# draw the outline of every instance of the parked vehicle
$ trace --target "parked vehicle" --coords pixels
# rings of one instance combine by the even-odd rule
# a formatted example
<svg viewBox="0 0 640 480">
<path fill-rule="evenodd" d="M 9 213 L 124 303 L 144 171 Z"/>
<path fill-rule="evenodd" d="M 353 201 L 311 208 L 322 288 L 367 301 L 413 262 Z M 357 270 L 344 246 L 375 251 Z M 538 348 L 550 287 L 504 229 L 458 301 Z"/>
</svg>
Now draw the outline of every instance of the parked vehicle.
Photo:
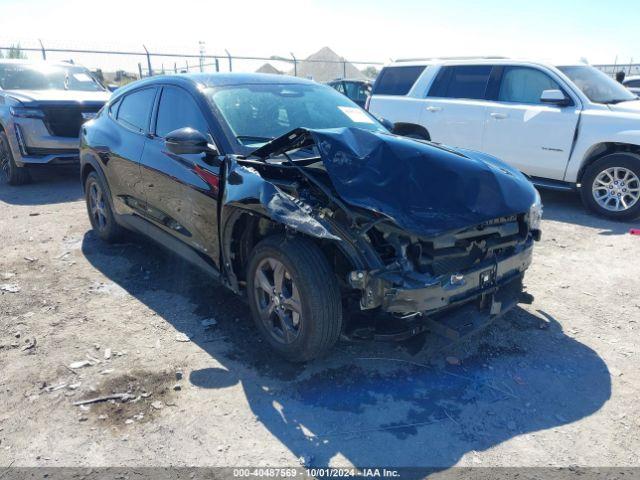
<svg viewBox="0 0 640 480">
<path fill-rule="evenodd" d="M 0 180 L 15 186 L 26 183 L 31 179 L 27 167 L 37 165 L 78 163 L 79 157 L 78 137 L 81 124 L 92 117 L 104 104 L 110 95 L 84 67 L 67 63 L 35 62 L 24 60 L 0 60 Z"/>
<path fill-rule="evenodd" d="M 623 85 L 633 93 L 639 96 L 640 92 L 640 76 L 629 76 L 625 78 L 625 79 L 622 83 Z"/>
<path fill-rule="evenodd" d="M 81 173 L 90 220 L 96 234 L 105 241 L 116 241 L 125 228 L 139 231 L 196 264 L 232 290 L 246 296 L 258 329 L 277 352 L 294 361 L 310 360 L 328 350 L 349 327 L 342 311 L 363 310 L 397 316 L 397 324 L 426 313 L 440 315 L 464 304 L 481 308 L 487 321 L 512 307 L 521 293 L 523 276 L 531 260 L 533 241 L 540 236 L 541 203 L 535 189 L 523 175 L 488 155 L 451 149 L 392 135 L 372 116 L 329 87 L 295 77 L 255 74 L 195 74 L 148 78 L 119 89 L 98 116 L 83 126 L 81 137 Z M 405 334 L 421 331 L 414 325 Z M 464 325 L 477 325 L 466 318 Z"/>
<path fill-rule="evenodd" d="M 372 85 L 370 81 L 343 79 L 338 79 L 328 82 L 328 85 L 344 95 L 345 95 L 355 103 L 362 107 L 364 107 L 367 100 L 371 93 Z"/>
<path fill-rule="evenodd" d="M 495 58 L 474 58 L 397 62 L 383 68 L 374 85 L 369 107 L 372 113 L 393 123 L 397 133 L 464 148 L 482 151 L 495 156 L 525 173 L 538 186 L 565 190 L 579 190 L 585 205 L 595 212 L 613 219 L 630 219 L 640 215 L 640 137 L 637 126 L 640 121 L 640 102 L 636 96 L 599 70 L 584 64 L 555 67 L 541 63 Z"/>
</svg>

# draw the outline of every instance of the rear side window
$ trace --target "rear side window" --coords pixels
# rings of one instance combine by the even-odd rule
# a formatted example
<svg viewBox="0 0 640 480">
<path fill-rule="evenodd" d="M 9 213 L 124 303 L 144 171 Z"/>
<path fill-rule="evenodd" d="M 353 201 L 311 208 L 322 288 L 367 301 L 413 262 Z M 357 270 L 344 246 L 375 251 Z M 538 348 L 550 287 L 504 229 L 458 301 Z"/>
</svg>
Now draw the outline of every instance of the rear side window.
<svg viewBox="0 0 640 480">
<path fill-rule="evenodd" d="M 121 123 L 129 128 L 140 131 L 146 131 L 148 126 L 149 119 L 155 96 L 155 88 L 149 88 L 142 90 L 136 91 L 125 96 L 120 102 L 117 114 L 117 121 Z"/>
<path fill-rule="evenodd" d="M 190 127 L 206 135 L 209 129 L 207 123 L 194 99 L 185 91 L 179 88 L 165 87 L 162 92 L 158 109 L 156 128 L 156 134 L 161 137 L 165 137 L 169 133 L 179 128 Z"/>
<path fill-rule="evenodd" d="M 480 66 L 465 66 L 443 67 L 438 74 L 429 92 L 428 96 L 435 97 L 469 99 L 484 99 L 492 68 L 491 64 Z"/>
<path fill-rule="evenodd" d="M 640 79 L 636 80 L 632 80 L 625 82 L 625 86 L 628 87 L 635 88 L 639 88 L 640 86 Z"/>
<path fill-rule="evenodd" d="M 400 67 L 385 67 L 379 74 L 373 87 L 372 94 L 387 95 L 406 95 L 426 67 L 424 66 L 402 66 Z"/>
</svg>

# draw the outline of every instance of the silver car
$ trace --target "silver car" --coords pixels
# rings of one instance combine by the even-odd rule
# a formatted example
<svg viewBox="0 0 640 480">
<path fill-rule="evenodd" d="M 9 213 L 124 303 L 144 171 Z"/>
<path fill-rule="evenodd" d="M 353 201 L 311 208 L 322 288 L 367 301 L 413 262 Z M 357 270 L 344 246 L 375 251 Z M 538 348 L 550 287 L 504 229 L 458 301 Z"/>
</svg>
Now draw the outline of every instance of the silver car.
<svg viewBox="0 0 640 480">
<path fill-rule="evenodd" d="M 109 98 L 110 94 L 92 75 L 86 68 L 69 63 L 39 62 L 24 60 L 0 60 L 0 182 L 16 185 L 27 183 L 30 179 L 28 166 L 48 164 L 71 164 L 79 162 L 79 131 L 83 122 L 93 117 Z"/>
</svg>

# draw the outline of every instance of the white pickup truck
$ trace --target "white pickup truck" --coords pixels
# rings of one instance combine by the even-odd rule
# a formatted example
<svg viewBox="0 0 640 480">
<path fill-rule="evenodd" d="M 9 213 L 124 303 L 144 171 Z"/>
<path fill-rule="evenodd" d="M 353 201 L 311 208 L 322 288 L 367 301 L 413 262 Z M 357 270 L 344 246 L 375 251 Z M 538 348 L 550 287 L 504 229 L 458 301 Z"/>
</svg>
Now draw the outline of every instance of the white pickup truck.
<svg viewBox="0 0 640 480">
<path fill-rule="evenodd" d="M 586 206 L 599 214 L 621 220 L 640 216 L 640 101 L 637 96 L 597 69 L 583 64 L 558 66 L 499 58 L 399 61 L 384 67 L 376 80 L 367 107 L 371 113 L 394 124 L 394 133 L 484 152 L 495 156 L 525 173 L 537 186 L 567 190 L 579 190 Z"/>
</svg>

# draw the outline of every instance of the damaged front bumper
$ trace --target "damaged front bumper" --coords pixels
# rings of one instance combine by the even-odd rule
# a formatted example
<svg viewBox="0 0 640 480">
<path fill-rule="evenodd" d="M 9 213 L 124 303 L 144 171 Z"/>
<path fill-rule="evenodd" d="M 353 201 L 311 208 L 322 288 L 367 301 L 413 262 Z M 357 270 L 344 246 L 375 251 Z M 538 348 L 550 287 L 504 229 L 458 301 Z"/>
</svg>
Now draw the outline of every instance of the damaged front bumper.
<svg viewBox="0 0 640 480">
<path fill-rule="evenodd" d="M 522 278 L 532 259 L 533 241 L 529 241 L 517 248 L 515 253 L 505 258 L 494 257 L 474 265 L 474 267 L 458 273 L 433 277 L 413 271 L 386 269 L 375 271 L 353 271 L 348 275 L 351 287 L 362 291 L 360 306 L 363 310 L 381 307 L 383 311 L 399 315 L 424 314 L 433 314 L 478 298 L 488 303 L 491 315 L 499 315 L 516 304 L 522 290 Z"/>
</svg>

